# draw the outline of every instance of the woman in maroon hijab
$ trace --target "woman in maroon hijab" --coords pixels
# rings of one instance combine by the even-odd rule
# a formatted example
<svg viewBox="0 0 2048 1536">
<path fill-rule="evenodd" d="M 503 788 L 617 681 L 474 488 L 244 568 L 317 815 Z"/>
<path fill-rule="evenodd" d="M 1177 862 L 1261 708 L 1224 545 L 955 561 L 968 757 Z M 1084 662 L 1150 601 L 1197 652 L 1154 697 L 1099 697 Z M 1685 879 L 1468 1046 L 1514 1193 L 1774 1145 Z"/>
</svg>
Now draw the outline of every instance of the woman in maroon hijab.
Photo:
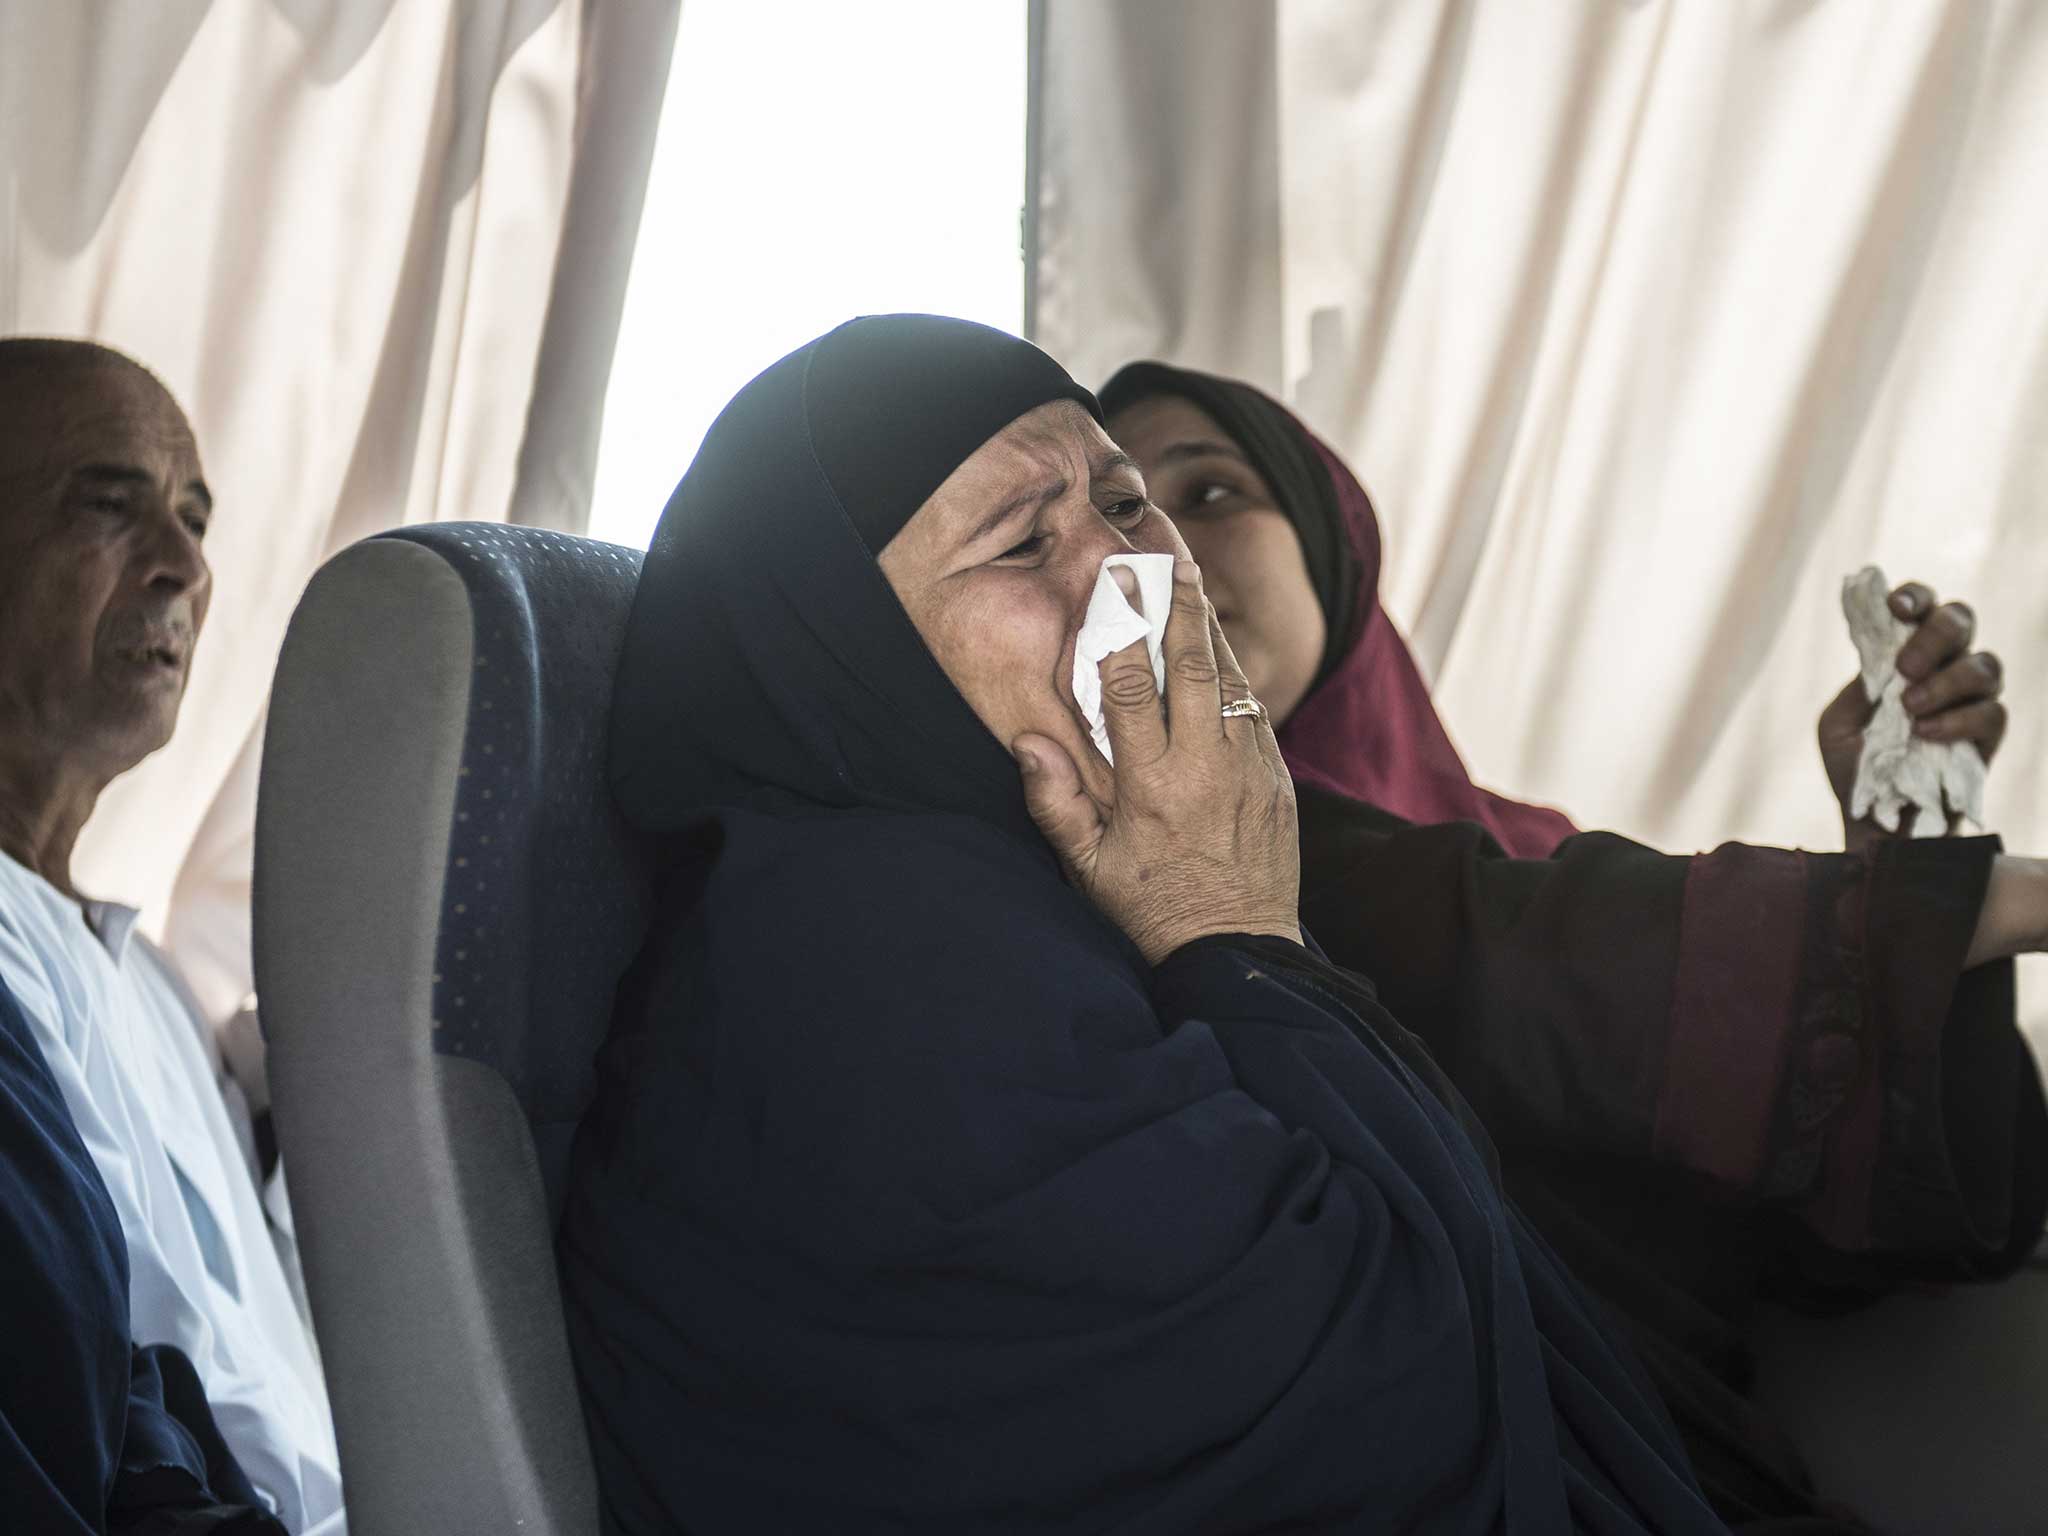
<svg viewBox="0 0 2048 1536">
<path fill-rule="evenodd" d="M 2037 1072 L 2016 1024 L 2011 964 L 1983 944 L 2009 878 L 1995 838 L 1898 840 L 1852 825 L 1843 855 L 1730 845 L 1699 857 L 1672 857 L 1473 785 L 1433 708 L 1415 664 L 1377 599 L 1380 535 L 1367 494 L 1343 463 L 1282 407 L 1248 385 L 1154 362 L 1123 368 L 1100 393 L 1112 436 L 1143 463 L 1150 496 L 1180 527 L 1246 677 L 1272 714 L 1298 790 L 1304 924 L 1335 962 L 1367 977 L 1494 1129 L 1508 1189 L 1574 1269 L 1614 1310 L 1657 1379 L 1717 1512 L 1740 1529 L 1791 1531 L 1823 1509 L 1791 1445 L 1748 1398 L 1747 1315 L 1761 1296 L 1839 1307 L 1909 1279 L 1990 1279 L 2024 1261 L 2048 1211 L 2048 1126 Z M 1894 611 L 1921 624 L 1900 660 L 1922 735 L 1976 741 L 1988 759 L 2005 730 L 1996 657 L 1970 653 L 1971 614 L 1914 585 L 1894 594 Z M 1821 716 L 1822 753 L 1844 810 L 1869 710 L 1854 680 Z"/>
<path fill-rule="evenodd" d="M 1381 548 L 1377 517 L 1362 486 L 1337 457 L 1286 410 L 1247 384 L 1143 361 L 1121 369 L 1100 394 L 1117 441 L 1144 463 L 1152 497 L 1175 521 L 1204 572 L 1228 636 L 1257 693 L 1280 724 L 1281 745 L 1297 781 L 1344 793 L 1419 823 L 1469 820 L 1484 826 L 1507 853 L 1542 858 L 1576 828 L 1557 810 L 1515 801 L 1474 786 L 1438 717 L 1405 642 L 1377 600 Z"/>
<path fill-rule="evenodd" d="M 1563 812 L 1505 797 L 1474 785 L 1437 715 L 1408 647 L 1377 598 L 1382 542 L 1374 509 L 1362 485 L 1340 459 L 1282 406 L 1248 384 L 1154 362 L 1138 362 L 1121 369 L 1100 394 L 1119 441 L 1145 463 L 1153 498 L 1173 517 L 1210 580 L 1230 638 L 1260 696 L 1282 725 L 1281 742 L 1296 779 L 1353 796 L 1416 823 L 1474 820 L 1516 857 L 1544 857 L 1576 829 Z M 1921 683 L 1905 700 L 1929 739 L 1973 741 L 1988 761 L 2004 737 L 2003 670 L 1995 654 L 1970 652 L 1975 618 L 1963 603 L 1936 605 L 1928 589 L 1911 583 L 1894 593 L 1894 610 L 1919 628 L 1900 660 L 1901 670 Z M 1820 735 L 1830 778 L 1845 809 L 1868 707 L 1854 678 L 1823 714 Z M 1866 839 L 1871 827 L 1850 828 L 1851 847 Z"/>
</svg>

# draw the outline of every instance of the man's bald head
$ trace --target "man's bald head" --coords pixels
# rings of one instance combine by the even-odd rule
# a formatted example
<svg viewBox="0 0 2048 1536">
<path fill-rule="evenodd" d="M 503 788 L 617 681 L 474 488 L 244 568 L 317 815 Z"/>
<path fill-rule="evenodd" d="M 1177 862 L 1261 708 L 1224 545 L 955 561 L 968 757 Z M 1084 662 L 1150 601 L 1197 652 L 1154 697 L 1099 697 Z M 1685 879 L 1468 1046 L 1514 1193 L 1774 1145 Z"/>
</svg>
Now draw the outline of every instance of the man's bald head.
<svg viewBox="0 0 2048 1536">
<path fill-rule="evenodd" d="M 192 431 L 175 399 L 151 371 L 122 352 L 88 340 L 62 337 L 0 336 L 0 517 L 7 515 L 11 477 L 34 467 L 29 463 L 63 420 L 117 398 L 127 407 L 145 407 L 139 414 L 169 434 L 190 437 Z"/>
<path fill-rule="evenodd" d="M 59 379 L 73 372 L 107 368 L 132 371 L 154 382 L 156 377 L 143 365 L 123 352 L 86 339 L 50 336 L 0 336 L 0 391 L 24 381 L 32 383 Z"/>
<path fill-rule="evenodd" d="M 168 740 L 210 596 L 211 576 L 201 546 L 213 509 L 190 424 L 172 396 L 147 368 L 113 349 L 79 339 L 0 338 L 0 757 L 37 758 L 105 781 Z M 0 760 L 0 792 L 10 764 Z"/>
</svg>

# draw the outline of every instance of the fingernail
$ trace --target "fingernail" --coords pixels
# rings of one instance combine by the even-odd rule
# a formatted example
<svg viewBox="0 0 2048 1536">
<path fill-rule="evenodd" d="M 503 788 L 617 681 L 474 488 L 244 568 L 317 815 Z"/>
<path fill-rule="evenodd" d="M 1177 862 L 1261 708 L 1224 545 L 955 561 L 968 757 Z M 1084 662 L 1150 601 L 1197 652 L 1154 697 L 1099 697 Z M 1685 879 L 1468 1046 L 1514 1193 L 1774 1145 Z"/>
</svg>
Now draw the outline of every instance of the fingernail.
<svg viewBox="0 0 2048 1536">
<path fill-rule="evenodd" d="M 1012 749 L 1021 771 L 1027 774 L 1035 772 L 1038 767 L 1038 760 L 1030 749 L 1021 746 Z"/>
<path fill-rule="evenodd" d="M 1190 559 L 1180 559 L 1176 558 L 1173 570 L 1174 581 L 1188 586 L 1197 583 L 1199 576 L 1198 566 Z"/>
<path fill-rule="evenodd" d="M 1903 616 L 1909 617 L 1917 613 L 1919 606 L 1919 599 L 1917 594 L 1910 592 L 1896 593 L 1896 603 Z"/>
<path fill-rule="evenodd" d="M 1127 566 L 1117 566 L 1112 569 L 1112 578 L 1119 589 L 1127 598 L 1134 599 L 1138 596 L 1138 583 L 1134 574 Z"/>
</svg>

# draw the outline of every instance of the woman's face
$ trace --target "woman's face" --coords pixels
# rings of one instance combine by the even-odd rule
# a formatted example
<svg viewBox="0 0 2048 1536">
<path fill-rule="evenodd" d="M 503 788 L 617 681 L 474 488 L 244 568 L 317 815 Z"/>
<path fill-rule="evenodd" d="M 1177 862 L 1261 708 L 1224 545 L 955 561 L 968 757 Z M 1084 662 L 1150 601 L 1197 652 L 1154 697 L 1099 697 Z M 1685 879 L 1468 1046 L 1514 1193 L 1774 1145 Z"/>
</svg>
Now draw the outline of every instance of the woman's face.
<svg viewBox="0 0 2048 1536">
<path fill-rule="evenodd" d="M 1154 503 L 1171 519 L 1203 573 L 1204 587 L 1248 682 L 1277 724 L 1289 716 L 1305 696 L 1320 666 L 1328 625 L 1314 591 L 1300 539 L 1264 481 L 1231 438 L 1200 407 L 1178 396 L 1160 395 L 1136 402 L 1109 421 L 1112 437 L 1139 460 Z"/>
<path fill-rule="evenodd" d="M 1080 405 L 1054 401 L 1017 419 L 957 468 L 882 551 L 877 562 L 926 644 L 983 723 L 1006 747 L 1027 731 L 1049 735 L 1085 764 L 1094 750 L 1071 688 L 1075 641 L 1104 558 L 1128 551 L 1187 554 L 1171 522 L 1150 503 L 1137 461 L 1119 449 Z"/>
</svg>

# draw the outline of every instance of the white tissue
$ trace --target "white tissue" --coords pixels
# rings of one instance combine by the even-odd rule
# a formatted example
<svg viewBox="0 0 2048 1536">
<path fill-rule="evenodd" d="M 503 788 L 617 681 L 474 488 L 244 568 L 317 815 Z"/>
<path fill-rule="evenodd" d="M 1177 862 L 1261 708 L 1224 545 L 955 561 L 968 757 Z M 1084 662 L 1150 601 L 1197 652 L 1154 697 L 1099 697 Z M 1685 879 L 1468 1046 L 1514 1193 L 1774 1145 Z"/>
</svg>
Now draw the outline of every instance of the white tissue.
<svg viewBox="0 0 2048 1536">
<path fill-rule="evenodd" d="M 1915 627 L 1894 617 L 1888 605 L 1889 586 L 1881 569 L 1872 565 L 1843 580 L 1842 604 L 1860 659 L 1863 687 L 1877 710 L 1866 730 L 1851 800 L 1851 819 L 1872 816 L 1886 831 L 1896 831 L 1904 808 L 1918 808 L 1911 833 L 1915 838 L 1945 835 L 1951 815 L 1958 814 L 1983 827 L 1982 798 L 1987 766 L 1975 745 L 1967 742 L 1933 742 L 1915 736 L 1901 697 L 1908 684 L 1896 668 L 1896 655 Z"/>
<path fill-rule="evenodd" d="M 1076 641 L 1072 684 L 1076 703 L 1090 727 L 1096 747 L 1113 764 L 1113 755 L 1102 712 L 1099 662 L 1144 637 L 1157 686 L 1164 691 L 1163 633 L 1172 602 L 1172 575 L 1175 558 L 1172 554 L 1131 554 L 1109 556 L 1103 563 Z M 1142 613 L 1134 609 L 1110 573 L 1119 566 L 1131 569 L 1136 579 Z"/>
</svg>

